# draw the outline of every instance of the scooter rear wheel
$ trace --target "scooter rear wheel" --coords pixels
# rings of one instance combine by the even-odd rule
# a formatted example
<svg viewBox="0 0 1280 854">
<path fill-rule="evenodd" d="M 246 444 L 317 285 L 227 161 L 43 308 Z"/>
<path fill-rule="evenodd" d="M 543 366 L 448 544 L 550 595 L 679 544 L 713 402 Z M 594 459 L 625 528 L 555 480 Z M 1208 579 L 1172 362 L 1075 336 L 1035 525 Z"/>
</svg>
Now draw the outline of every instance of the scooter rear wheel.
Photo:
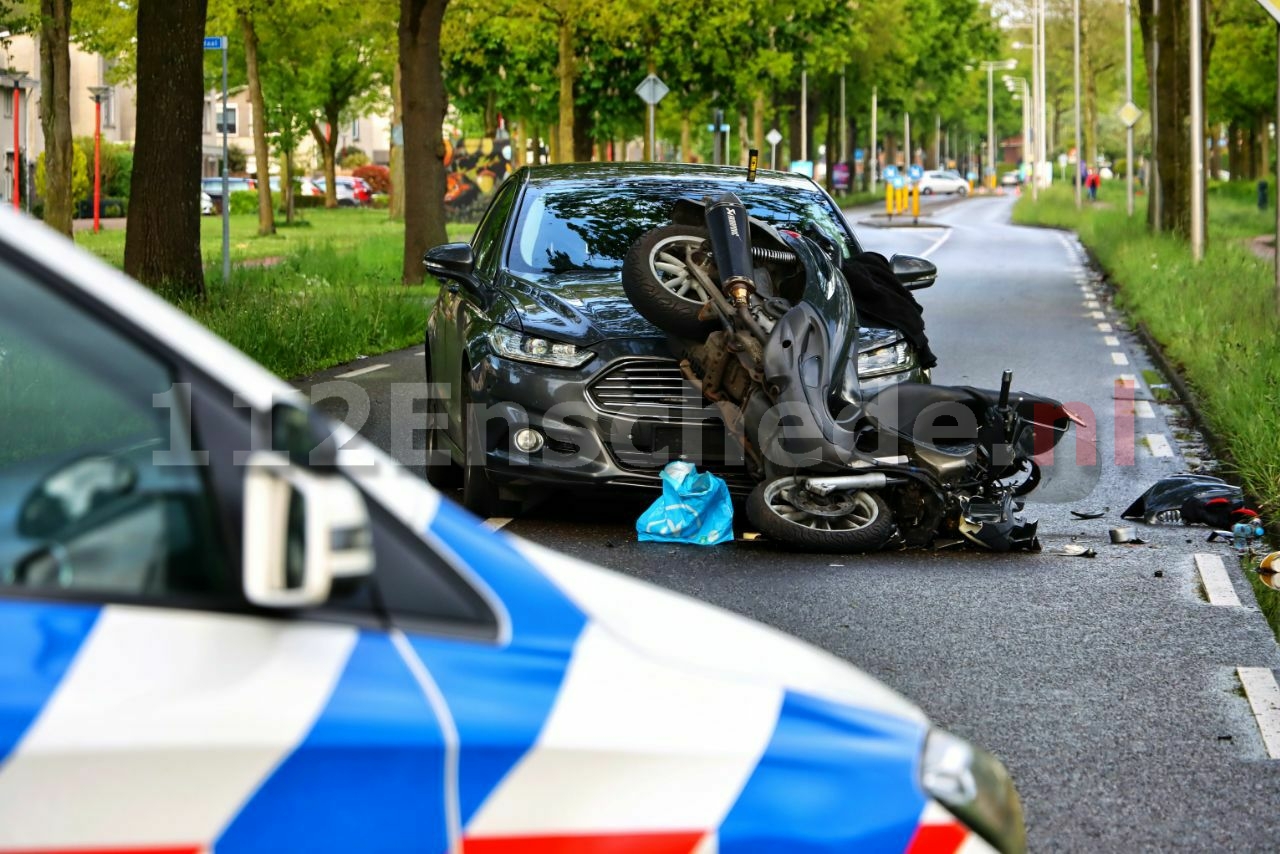
<svg viewBox="0 0 1280 854">
<path fill-rule="evenodd" d="M 844 553 L 872 552 L 881 549 L 893 535 L 894 525 L 891 511 L 879 496 L 867 491 L 836 493 L 824 499 L 804 490 L 804 478 L 788 476 L 758 484 L 749 496 L 746 505 L 747 516 L 760 532 L 772 539 L 797 545 L 807 550 Z"/>
<path fill-rule="evenodd" d="M 624 290 L 633 305 L 642 316 L 667 333 L 680 337 L 700 341 L 720 326 L 717 322 L 699 319 L 699 314 L 710 296 L 703 292 L 703 285 L 692 272 L 693 253 L 703 252 L 709 238 L 707 230 L 701 227 L 674 224 L 655 228 L 645 233 L 633 244 L 624 261 L 622 275 Z"/>
</svg>

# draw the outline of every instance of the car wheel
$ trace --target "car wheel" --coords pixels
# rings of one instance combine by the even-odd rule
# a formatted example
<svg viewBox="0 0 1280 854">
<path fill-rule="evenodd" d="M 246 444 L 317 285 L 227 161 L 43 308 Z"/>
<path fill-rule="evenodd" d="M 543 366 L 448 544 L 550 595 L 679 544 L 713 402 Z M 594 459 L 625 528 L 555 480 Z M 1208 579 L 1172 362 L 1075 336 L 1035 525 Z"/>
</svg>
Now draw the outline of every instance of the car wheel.
<svg viewBox="0 0 1280 854">
<path fill-rule="evenodd" d="M 933 195 L 934 191 L 931 187 L 926 187 L 921 190 L 921 195 Z"/>
<path fill-rule="evenodd" d="M 426 478 L 431 485 L 442 491 L 450 491 L 462 485 L 462 473 L 453 461 L 446 442 L 441 442 L 441 434 L 447 430 L 447 407 L 442 400 L 429 396 L 427 402 L 427 425 L 425 446 L 426 454 L 426 463 L 425 468 Z M 426 374 L 429 387 L 434 384 L 428 361 Z"/>
<path fill-rule="evenodd" d="M 680 225 L 666 225 L 647 231 L 633 244 L 624 261 L 622 279 L 625 293 L 637 311 L 654 325 L 675 336 L 700 341 L 720 326 L 717 322 L 700 320 L 699 314 L 710 296 L 704 293 L 702 284 L 692 270 L 695 265 L 704 269 L 710 268 L 709 254 L 705 248 L 710 235 L 704 227 Z"/>
<path fill-rule="evenodd" d="M 967 186 L 961 186 L 957 191 L 960 196 L 963 197 L 967 196 L 969 191 Z"/>
<path fill-rule="evenodd" d="M 891 511 L 880 497 L 868 491 L 836 492 L 824 498 L 806 491 L 801 477 L 785 476 L 758 484 L 748 497 L 746 505 L 747 515 L 760 531 L 771 539 L 796 545 L 812 551 L 847 553 L 871 552 L 882 548 L 892 536 L 894 527 Z"/>
<path fill-rule="evenodd" d="M 485 447 L 483 425 L 473 423 L 472 416 L 473 403 L 469 386 L 466 381 L 465 377 L 461 380 L 462 397 L 463 457 L 461 478 L 463 495 L 463 505 L 470 511 L 483 518 L 498 516 L 513 516 L 519 507 L 519 502 L 502 499 L 496 485 L 489 479 L 485 465 Z"/>
</svg>

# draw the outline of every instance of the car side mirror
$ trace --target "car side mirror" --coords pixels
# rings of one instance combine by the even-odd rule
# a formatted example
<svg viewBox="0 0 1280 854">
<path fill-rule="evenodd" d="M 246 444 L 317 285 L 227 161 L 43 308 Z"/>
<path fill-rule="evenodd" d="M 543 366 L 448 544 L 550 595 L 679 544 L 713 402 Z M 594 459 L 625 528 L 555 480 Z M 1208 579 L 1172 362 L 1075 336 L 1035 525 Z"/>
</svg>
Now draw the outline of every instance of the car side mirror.
<svg viewBox="0 0 1280 854">
<path fill-rule="evenodd" d="M 243 588 L 247 599 L 259 607 L 289 609 L 319 606 L 328 599 L 333 580 L 371 575 L 374 567 L 371 525 L 363 497 L 353 484 L 339 474 L 317 473 L 289 461 L 283 453 L 260 451 L 252 453 L 247 462 L 243 508 Z"/>
<path fill-rule="evenodd" d="M 903 286 L 909 290 L 923 289 L 932 286 L 935 282 L 937 274 L 937 269 L 935 265 L 926 259 L 914 256 L 902 255 L 894 255 L 891 259 L 891 267 L 893 272 Z"/>
<path fill-rule="evenodd" d="M 473 273 L 475 260 L 472 248 L 469 243 L 450 243 L 433 247 L 425 253 L 423 262 L 428 272 L 437 277 L 464 282 L 469 284 Z"/>
</svg>

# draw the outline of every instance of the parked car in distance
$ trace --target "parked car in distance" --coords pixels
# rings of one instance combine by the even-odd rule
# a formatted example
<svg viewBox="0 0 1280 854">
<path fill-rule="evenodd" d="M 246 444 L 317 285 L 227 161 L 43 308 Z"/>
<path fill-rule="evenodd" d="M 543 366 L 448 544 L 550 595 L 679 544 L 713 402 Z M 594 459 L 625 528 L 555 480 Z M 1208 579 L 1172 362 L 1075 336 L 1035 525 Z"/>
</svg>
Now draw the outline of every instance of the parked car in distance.
<svg viewBox="0 0 1280 854">
<path fill-rule="evenodd" d="M 0 207 L 0 341 L 4 341 L 5 406 L 0 409 L 0 846 L 6 851 L 609 852 L 948 852 L 1020 854 L 1027 848 L 1020 804 L 1008 772 L 994 756 L 931 724 L 919 708 L 854 666 L 769 627 L 490 529 L 349 429 L 314 412 L 301 395 L 172 305 L 39 223 Z"/>
<path fill-rule="evenodd" d="M 217 212 L 221 211 L 223 187 L 223 179 L 219 177 L 206 177 L 201 179 L 201 188 L 204 193 L 208 194 Z M 229 177 L 228 182 L 228 192 L 231 193 L 254 190 L 257 186 L 256 179 L 244 177 Z"/>
<path fill-rule="evenodd" d="M 939 194 L 958 194 L 962 196 L 967 195 L 969 191 L 969 182 L 957 172 L 949 170 L 931 170 L 924 173 L 919 183 L 920 193 L 924 195 Z"/>
<path fill-rule="evenodd" d="M 841 210 L 817 184 L 800 174 L 761 170 L 750 183 L 743 168 L 685 164 L 577 163 L 521 168 L 499 188 L 469 244 L 448 244 L 428 250 L 427 269 L 446 283 L 428 318 L 425 338 L 428 381 L 448 396 L 426 401 L 437 429 L 427 430 L 427 447 L 440 450 L 427 465 L 428 477 L 439 487 L 462 485 L 464 505 L 481 515 L 511 515 L 511 503 L 542 487 L 661 488 L 661 468 L 672 459 L 685 458 L 726 478 L 734 491 L 745 492 L 753 486 L 744 461 L 713 406 L 683 377 L 669 336 L 643 318 L 630 303 L 622 284 L 623 259 L 639 235 L 667 222 L 674 202 L 730 192 L 738 194 L 752 216 L 815 238 L 842 261 L 862 251 Z M 858 382 L 863 390 L 925 378 L 913 348 L 898 329 L 859 328 Z M 495 412 L 484 426 L 474 423 L 475 412 Z M 582 413 L 566 418 L 564 407 L 577 407 Z"/>
<path fill-rule="evenodd" d="M 336 176 L 335 181 L 335 193 L 339 206 L 354 206 L 372 204 L 372 192 L 367 183 L 362 179 L 349 176 Z M 315 185 L 319 188 L 321 195 L 325 193 L 327 182 L 323 176 L 314 180 Z"/>
<path fill-rule="evenodd" d="M 1001 175 L 999 184 L 1003 187 L 1014 187 L 1018 186 L 1022 183 L 1020 174 L 1016 171 L 1010 171 Z"/>
<path fill-rule="evenodd" d="M 306 196 L 323 196 L 324 192 L 321 188 L 317 187 L 315 183 L 308 178 L 295 178 L 292 181 L 295 195 Z M 281 182 L 279 176 L 271 176 L 269 180 L 269 186 L 273 192 L 280 192 Z"/>
</svg>

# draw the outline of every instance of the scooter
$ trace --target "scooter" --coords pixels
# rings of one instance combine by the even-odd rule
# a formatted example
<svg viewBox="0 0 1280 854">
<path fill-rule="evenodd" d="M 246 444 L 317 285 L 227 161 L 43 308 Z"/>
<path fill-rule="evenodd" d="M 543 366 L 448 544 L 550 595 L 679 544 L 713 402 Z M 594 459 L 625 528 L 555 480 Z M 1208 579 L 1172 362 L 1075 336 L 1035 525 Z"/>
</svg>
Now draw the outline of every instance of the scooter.
<svg viewBox="0 0 1280 854">
<path fill-rule="evenodd" d="M 1022 516 L 1022 498 L 1038 485 L 1042 473 L 1034 457 L 1057 444 L 1076 418 L 1055 399 L 1012 391 L 1012 373 L 1005 371 L 999 391 L 902 382 L 864 395 L 857 375 L 857 310 L 834 254 L 810 238 L 751 217 L 734 194 L 675 204 L 671 223 L 644 233 L 633 245 L 622 267 L 624 289 L 640 314 L 670 335 L 685 378 L 716 407 L 757 483 L 746 501 L 747 517 L 766 537 L 810 550 L 837 552 L 872 552 L 892 543 L 916 547 L 966 541 L 994 551 L 1039 550 L 1035 523 Z M 675 271 L 685 290 L 676 296 L 669 286 Z"/>
</svg>

